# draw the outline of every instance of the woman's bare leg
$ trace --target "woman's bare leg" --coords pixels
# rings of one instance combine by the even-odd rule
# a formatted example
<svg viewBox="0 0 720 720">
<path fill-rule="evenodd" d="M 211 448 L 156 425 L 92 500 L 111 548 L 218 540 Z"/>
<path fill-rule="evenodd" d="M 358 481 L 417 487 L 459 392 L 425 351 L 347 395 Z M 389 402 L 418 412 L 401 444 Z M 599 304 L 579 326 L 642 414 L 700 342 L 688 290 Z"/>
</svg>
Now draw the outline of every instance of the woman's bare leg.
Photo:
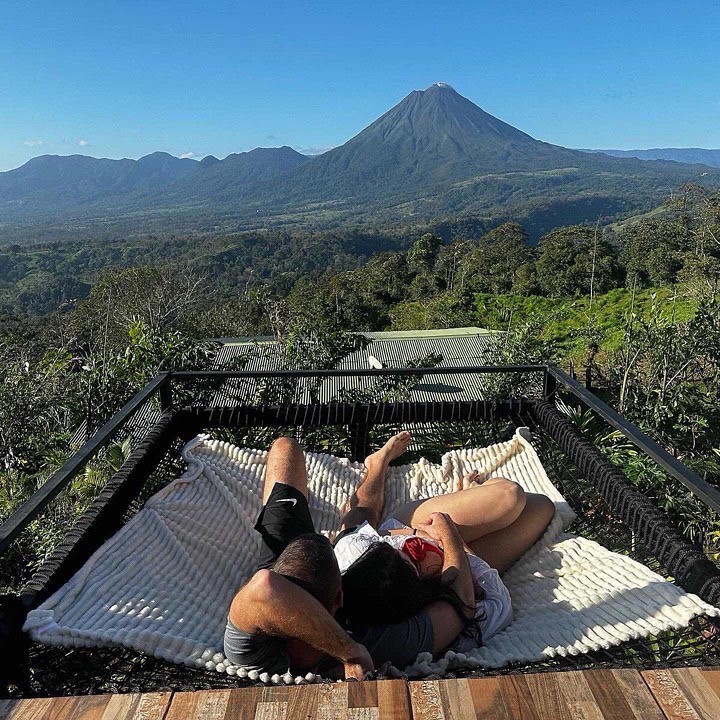
<svg viewBox="0 0 720 720">
<path fill-rule="evenodd" d="M 525 506 L 526 499 L 524 490 L 516 483 L 503 478 L 493 478 L 480 485 L 453 493 L 407 503 L 392 514 L 394 518 L 407 525 L 415 527 L 427 521 L 432 512 L 442 512 L 448 514 L 456 524 L 465 543 L 469 544 L 482 537 L 507 527 L 517 520 Z"/>
<path fill-rule="evenodd" d="M 366 473 L 361 484 L 350 499 L 341 522 L 340 530 L 355 527 L 366 521 L 376 528 L 379 523 L 384 504 L 386 479 L 389 463 L 404 453 L 407 449 L 411 441 L 411 434 L 407 431 L 401 431 L 389 439 L 381 449 L 370 455 L 365 459 Z"/>
<path fill-rule="evenodd" d="M 504 528 L 483 536 L 467 544 L 473 552 L 484 560 L 492 567 L 503 573 L 531 547 L 541 536 L 550 522 L 555 512 L 555 507 L 552 501 L 545 495 L 527 493 L 525 505 L 519 516 L 511 524 Z"/>
</svg>

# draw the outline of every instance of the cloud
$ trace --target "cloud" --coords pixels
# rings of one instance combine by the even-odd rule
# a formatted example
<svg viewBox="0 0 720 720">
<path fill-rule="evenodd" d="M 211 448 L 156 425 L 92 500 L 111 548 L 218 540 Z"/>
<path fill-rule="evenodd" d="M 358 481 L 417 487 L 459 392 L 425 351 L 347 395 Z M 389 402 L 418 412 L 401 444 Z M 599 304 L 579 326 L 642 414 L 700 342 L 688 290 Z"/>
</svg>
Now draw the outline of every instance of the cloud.
<svg viewBox="0 0 720 720">
<path fill-rule="evenodd" d="M 81 139 L 78 141 L 78 145 L 82 147 L 85 147 L 90 145 L 90 144 L 87 140 L 83 139 Z"/>
<path fill-rule="evenodd" d="M 301 147 L 293 146 L 293 149 L 300 153 L 305 155 L 309 155 L 313 156 L 322 154 L 334 148 L 336 146 L 322 147 Z"/>
<path fill-rule="evenodd" d="M 27 140 L 22 143 L 26 146 L 30 147 L 34 147 L 39 146 L 44 144 L 44 141 L 40 140 Z"/>
<path fill-rule="evenodd" d="M 180 154 L 178 157 L 181 159 L 191 159 L 195 157 L 195 153 L 190 151 Z"/>
<path fill-rule="evenodd" d="M 276 135 L 272 134 L 268 134 L 265 139 L 270 140 L 277 140 L 278 138 Z"/>
</svg>

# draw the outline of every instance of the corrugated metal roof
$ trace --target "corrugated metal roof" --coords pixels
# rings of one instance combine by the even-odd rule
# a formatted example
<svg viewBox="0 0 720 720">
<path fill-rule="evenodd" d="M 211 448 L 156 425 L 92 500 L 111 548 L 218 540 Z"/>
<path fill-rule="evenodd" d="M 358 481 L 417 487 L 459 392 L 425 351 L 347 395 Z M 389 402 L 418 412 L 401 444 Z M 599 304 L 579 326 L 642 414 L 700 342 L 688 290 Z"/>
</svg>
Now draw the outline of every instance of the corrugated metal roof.
<svg viewBox="0 0 720 720">
<path fill-rule="evenodd" d="M 458 328 L 446 330 L 370 333 L 363 333 L 370 341 L 366 348 L 352 353 L 337 365 L 338 369 L 367 369 L 381 365 L 388 368 L 402 368 L 432 353 L 441 356 L 439 367 L 462 367 L 497 364 L 498 344 L 505 334 L 476 328 Z M 303 369 L 289 366 L 284 359 L 284 346 L 270 338 L 226 338 L 216 357 L 214 369 L 260 371 Z M 444 401 L 481 399 L 487 395 L 489 386 L 495 380 L 483 375 L 434 375 L 429 368 L 428 373 L 414 387 L 407 398 L 414 401 Z M 332 377 L 324 379 L 316 388 L 307 380 L 298 381 L 293 402 L 306 403 L 336 400 L 348 395 L 371 392 L 376 395 L 382 391 L 377 378 L 357 377 Z M 213 405 L 228 405 L 254 396 L 259 388 L 255 380 L 243 379 L 227 381 L 214 397 Z"/>
</svg>

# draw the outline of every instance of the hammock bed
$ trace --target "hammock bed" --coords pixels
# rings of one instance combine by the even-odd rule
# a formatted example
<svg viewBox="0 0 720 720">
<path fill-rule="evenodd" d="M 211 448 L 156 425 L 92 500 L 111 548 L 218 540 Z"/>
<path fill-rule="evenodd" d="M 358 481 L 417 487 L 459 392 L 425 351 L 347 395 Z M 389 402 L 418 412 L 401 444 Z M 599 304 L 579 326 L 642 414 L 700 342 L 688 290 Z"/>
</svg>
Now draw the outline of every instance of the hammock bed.
<svg viewBox="0 0 720 720">
<path fill-rule="evenodd" d="M 157 379 L 80 451 L 77 466 L 81 466 L 111 441 L 130 437 L 134 449 L 122 466 L 21 590 L 0 600 L 0 643 L 13 649 L 0 682 L 3 695 L 55 695 L 109 692 L 144 692 L 162 689 L 186 690 L 236 686 L 252 682 L 222 673 L 180 666 L 124 648 L 70 648 L 34 644 L 20 631 L 28 611 L 37 607 L 66 582 L 100 546 L 138 512 L 148 498 L 183 473 L 182 446 L 201 432 L 242 447 L 267 447 L 274 437 L 285 433 L 298 439 L 307 451 L 329 453 L 359 461 L 391 433 L 410 426 L 415 440 L 402 462 L 417 461 L 421 456 L 436 464 L 447 451 L 508 441 L 518 427 L 531 427 L 532 444 L 548 475 L 578 516 L 569 530 L 634 559 L 712 605 L 720 606 L 720 570 L 704 553 L 680 534 L 668 517 L 634 487 L 555 405 L 556 391 L 545 368 L 545 388 L 529 384 L 523 399 L 413 401 L 395 402 L 317 402 L 318 374 L 285 374 L 283 378 L 313 383 L 314 403 L 266 404 L 258 401 L 258 387 L 265 379 L 234 374 L 181 374 Z M 640 668 L 720 664 L 720 635 L 714 618 L 699 616 L 686 627 L 580 655 L 550 658 L 539 662 L 478 671 L 481 675 L 568 669 L 633 667 Z M 15 522 L 15 535 L 48 504 L 45 497 Z M 570 379 L 555 371 L 577 401 L 590 399 Z M 307 386 L 297 382 L 290 400 L 308 400 Z M 696 494 L 713 496 L 701 480 Z M 58 493 L 68 485 L 60 476 Z M 468 668 L 456 673 L 473 674 Z M 174 397 L 168 394 L 172 380 Z M 6 553 L 14 550 L 8 541 Z"/>
</svg>

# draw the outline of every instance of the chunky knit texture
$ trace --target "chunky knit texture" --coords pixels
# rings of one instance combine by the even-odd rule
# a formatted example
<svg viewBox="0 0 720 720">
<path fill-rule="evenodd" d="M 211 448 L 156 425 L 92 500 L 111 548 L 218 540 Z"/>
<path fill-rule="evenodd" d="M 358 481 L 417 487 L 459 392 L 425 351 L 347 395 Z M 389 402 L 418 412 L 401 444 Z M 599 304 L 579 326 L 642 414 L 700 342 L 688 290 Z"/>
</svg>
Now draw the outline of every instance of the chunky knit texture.
<svg viewBox="0 0 720 720">
<path fill-rule="evenodd" d="M 171 661 L 272 683 L 298 683 L 315 677 L 269 676 L 230 665 L 221 652 L 228 607 L 236 590 L 253 573 L 260 540 L 253 527 L 260 509 L 267 452 L 241 448 L 200 435 L 183 449 L 188 471 L 155 495 L 126 526 L 97 551 L 71 580 L 28 616 L 24 629 L 39 643 L 89 647 L 122 645 Z M 493 667 L 610 647 L 626 640 L 684 626 L 697 614 L 717 615 L 718 611 L 627 557 L 610 552 L 594 542 L 564 532 L 575 515 L 548 478 L 523 428 L 509 441 L 480 449 L 455 450 L 444 455 L 440 466 L 425 461 L 389 469 L 385 515 L 406 501 L 461 489 L 463 476 L 474 468 L 487 477 L 500 475 L 516 481 L 530 492 L 545 492 L 556 505 L 556 515 L 542 538 L 503 578 L 513 598 L 515 621 L 485 645 L 465 655 L 450 653 L 434 663 L 427 653 L 404 671 L 415 677 L 459 667 Z M 340 511 L 361 481 L 363 466 L 331 455 L 308 453 L 309 505 L 317 529 L 327 535 L 339 529 Z"/>
</svg>

